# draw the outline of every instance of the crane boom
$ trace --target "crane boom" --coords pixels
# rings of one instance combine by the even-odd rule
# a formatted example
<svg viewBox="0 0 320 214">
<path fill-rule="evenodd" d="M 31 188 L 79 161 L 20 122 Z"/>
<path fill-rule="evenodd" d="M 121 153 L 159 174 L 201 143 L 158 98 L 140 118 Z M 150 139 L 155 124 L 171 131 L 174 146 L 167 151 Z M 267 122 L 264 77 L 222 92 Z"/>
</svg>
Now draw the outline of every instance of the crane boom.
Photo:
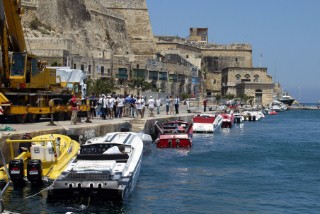
<svg viewBox="0 0 320 214">
<path fill-rule="evenodd" d="M 23 29 L 21 22 L 21 17 L 20 17 L 22 9 L 21 4 L 21 0 L 2 0 L 8 28 L 8 33 L 11 43 L 13 52 L 26 52 L 26 45 L 24 36 Z"/>
</svg>

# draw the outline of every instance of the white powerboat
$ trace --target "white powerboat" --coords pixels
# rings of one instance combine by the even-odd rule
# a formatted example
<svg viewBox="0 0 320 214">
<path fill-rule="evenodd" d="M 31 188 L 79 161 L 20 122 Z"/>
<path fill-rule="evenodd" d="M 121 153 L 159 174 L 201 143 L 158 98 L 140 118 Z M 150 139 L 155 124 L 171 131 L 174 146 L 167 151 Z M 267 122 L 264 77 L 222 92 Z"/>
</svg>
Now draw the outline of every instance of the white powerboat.
<svg viewBox="0 0 320 214">
<path fill-rule="evenodd" d="M 143 140 L 150 141 L 151 137 L 147 135 L 130 132 L 116 132 L 109 133 L 104 136 L 87 140 L 85 144 L 81 145 L 80 152 L 77 156 L 54 182 L 48 189 L 48 201 L 63 200 L 79 200 L 82 198 L 89 198 L 96 201 L 123 200 L 127 198 L 137 182 L 141 166 L 144 144 Z M 110 153 L 109 150 L 120 147 L 124 149 L 122 152 Z"/>
<path fill-rule="evenodd" d="M 221 115 L 205 114 L 197 114 L 199 115 L 195 115 L 192 120 L 193 124 L 193 133 L 212 133 L 221 128 L 222 122 L 223 122 L 223 118 Z"/>
</svg>

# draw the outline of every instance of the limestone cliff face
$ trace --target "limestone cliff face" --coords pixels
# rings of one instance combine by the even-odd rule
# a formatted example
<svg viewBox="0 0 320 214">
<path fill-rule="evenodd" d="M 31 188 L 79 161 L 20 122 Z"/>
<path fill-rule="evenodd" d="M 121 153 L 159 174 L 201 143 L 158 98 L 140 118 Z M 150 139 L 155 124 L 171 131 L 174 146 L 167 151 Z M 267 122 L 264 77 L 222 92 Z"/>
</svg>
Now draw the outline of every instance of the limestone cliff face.
<svg viewBox="0 0 320 214">
<path fill-rule="evenodd" d="M 115 54 L 123 55 L 128 54 L 150 54 L 154 52 L 154 44 L 151 26 L 145 0 L 66 0 L 24 0 L 22 3 L 26 12 L 22 17 L 22 19 L 27 40 L 30 40 L 31 49 L 64 49 L 76 54 L 89 57 L 93 56 L 95 51 L 113 50 Z M 44 41 L 46 41 L 47 47 L 43 47 Z"/>
</svg>

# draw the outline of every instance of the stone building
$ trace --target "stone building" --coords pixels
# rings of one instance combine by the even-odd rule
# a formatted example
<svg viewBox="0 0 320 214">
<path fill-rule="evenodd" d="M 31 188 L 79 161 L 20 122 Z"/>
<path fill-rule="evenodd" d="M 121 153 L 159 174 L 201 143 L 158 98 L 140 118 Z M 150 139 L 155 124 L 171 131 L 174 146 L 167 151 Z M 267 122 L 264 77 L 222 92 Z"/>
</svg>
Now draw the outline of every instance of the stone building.
<svg viewBox="0 0 320 214">
<path fill-rule="evenodd" d="M 160 91 L 166 91 L 173 95 L 184 93 L 213 95 L 219 93 L 240 93 L 247 92 L 252 94 L 252 90 L 263 90 L 262 102 L 267 96 L 267 88 L 260 88 L 252 84 L 271 84 L 266 75 L 263 75 L 262 68 L 252 68 L 252 47 L 247 44 L 218 45 L 208 43 L 208 28 L 190 28 L 190 34 L 187 39 L 171 36 L 153 36 L 146 0 L 75 0 L 71 1 L 55 0 L 21 0 L 26 12 L 22 17 L 29 51 L 37 55 L 42 59 L 47 61 L 49 65 L 67 66 L 85 71 L 91 79 L 106 78 L 114 78 L 117 85 L 122 88 L 126 87 L 129 80 L 143 79 L 149 82 Z M 225 82 L 223 72 L 231 75 L 235 68 L 240 72 L 260 72 L 260 82 L 231 82 L 232 76 L 228 77 L 229 81 Z M 226 88 L 224 84 L 230 84 Z"/>
<path fill-rule="evenodd" d="M 25 33 L 29 51 L 37 55 L 43 60 L 47 61 L 49 65 L 68 66 L 86 71 L 90 78 L 114 78 L 121 84 L 128 80 L 131 67 L 145 67 L 148 59 L 152 58 L 155 52 L 155 45 L 148 12 L 145 0 L 107 0 L 109 1 L 99 0 L 94 1 L 88 0 L 76 0 L 72 1 L 52 0 L 21 0 L 25 13 L 22 17 Z"/>
<path fill-rule="evenodd" d="M 274 84 L 272 80 L 272 77 L 267 74 L 267 68 L 249 68 L 232 67 L 223 69 L 221 75 L 222 75 L 221 82 L 222 88 L 221 86 L 221 91 L 223 96 L 228 94 L 237 95 L 246 94 L 246 95 L 254 97 L 254 103 L 258 105 L 266 105 L 272 102 L 273 98 L 273 92 Z"/>
</svg>

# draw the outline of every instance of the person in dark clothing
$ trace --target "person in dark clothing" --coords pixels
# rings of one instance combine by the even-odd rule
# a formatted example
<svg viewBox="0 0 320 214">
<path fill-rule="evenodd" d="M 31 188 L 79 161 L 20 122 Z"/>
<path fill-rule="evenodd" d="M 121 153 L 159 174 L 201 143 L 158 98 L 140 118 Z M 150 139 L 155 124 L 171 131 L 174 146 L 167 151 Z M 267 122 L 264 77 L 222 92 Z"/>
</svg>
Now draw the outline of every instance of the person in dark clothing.
<svg viewBox="0 0 320 214">
<path fill-rule="evenodd" d="M 179 96 L 177 96 L 174 102 L 175 106 L 175 113 L 178 114 L 179 114 L 179 108 L 180 100 Z"/>
<path fill-rule="evenodd" d="M 89 97 L 90 105 L 90 116 L 92 120 L 94 116 L 95 118 L 96 116 L 96 111 L 97 99 L 94 93 L 91 93 L 93 94 Z"/>
<path fill-rule="evenodd" d="M 207 102 L 209 100 L 205 99 L 203 100 L 204 112 L 206 112 Z"/>
</svg>

